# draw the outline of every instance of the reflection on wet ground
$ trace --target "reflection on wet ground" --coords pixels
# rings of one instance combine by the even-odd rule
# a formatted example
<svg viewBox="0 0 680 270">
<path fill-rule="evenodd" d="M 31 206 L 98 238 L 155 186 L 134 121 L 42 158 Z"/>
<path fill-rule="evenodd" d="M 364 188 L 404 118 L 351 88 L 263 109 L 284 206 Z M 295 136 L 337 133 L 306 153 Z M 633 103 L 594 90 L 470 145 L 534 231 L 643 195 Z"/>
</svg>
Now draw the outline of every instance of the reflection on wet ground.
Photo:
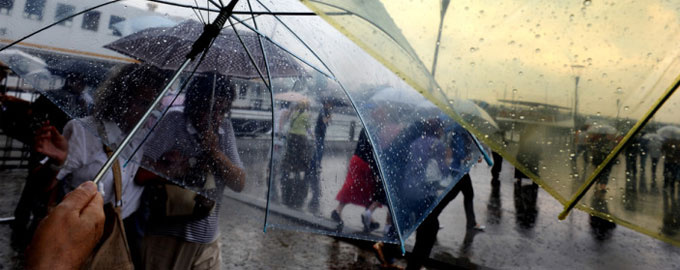
<svg viewBox="0 0 680 270">
<path fill-rule="evenodd" d="M 478 222 L 486 224 L 485 232 L 470 232 L 465 230 L 465 218 L 462 195 L 450 203 L 440 216 L 441 229 L 432 257 L 440 261 L 465 267 L 563 269 L 680 269 L 680 248 L 665 243 L 621 226 L 607 228 L 607 223 L 592 220 L 589 214 L 576 210 L 564 221 L 558 221 L 557 216 L 562 209 L 561 205 L 542 189 L 534 189 L 529 181 L 523 180 L 519 188 L 513 178 L 513 169 L 508 163 L 504 163 L 499 182 L 491 185 L 489 169 L 483 162 L 475 166 L 471 173 L 475 194 L 475 208 Z M 223 269 L 377 269 L 378 262 L 367 244 L 361 242 L 340 240 L 312 233 L 269 229 L 266 234 L 262 232 L 264 211 L 225 197 L 225 205 L 221 217 L 221 237 L 223 261 Z M 11 213 L 25 172 L 0 172 L 1 203 L 0 211 L 3 215 Z M 323 168 L 342 167 L 350 158 L 343 151 L 330 151 L 323 159 Z M 338 190 L 322 189 L 321 214 L 325 219 L 336 204 L 334 197 Z M 15 263 L 15 254 L 7 244 L 0 246 L 0 269 L 12 268 Z M 666 213 L 677 213 L 680 209 L 676 199 L 671 201 L 671 194 L 667 192 L 660 210 Z M 249 177 L 256 186 L 259 177 L 266 175 L 265 164 L 260 164 L 255 160 L 248 160 L 254 165 Z M 590 196 L 584 202 L 595 207 L 611 207 L 622 202 L 605 197 L 604 203 Z M 360 222 L 361 207 L 348 207 L 343 215 L 347 222 Z M 668 224 L 661 228 L 666 233 L 677 233 L 680 228 L 672 221 L 672 214 L 667 214 Z M 0 242 L 9 243 L 9 226 L 0 224 Z M 321 176 L 341 185 L 345 177 L 340 172 Z M 386 208 L 376 210 L 377 220 L 383 221 Z M 451 265 L 431 263 L 430 268 L 448 269 Z M 407 246 L 412 246 L 414 238 L 407 239 Z M 272 219 L 286 219 L 281 216 L 276 216 Z M 405 265 L 404 259 L 397 262 Z"/>
<path fill-rule="evenodd" d="M 464 214 L 462 200 L 453 200 L 439 218 L 443 227 L 438 236 L 438 244 L 433 252 L 433 257 L 467 257 L 472 264 L 501 269 L 515 268 L 562 269 L 639 269 L 646 268 L 675 269 L 680 267 L 680 247 L 676 247 L 621 226 L 617 226 L 604 219 L 593 219 L 590 215 L 578 210 L 573 211 L 564 221 L 559 221 L 557 217 L 564 207 L 540 187 L 534 192 L 531 184 L 525 179 L 519 188 L 513 177 L 513 168 L 509 163 L 504 162 L 499 184 L 490 183 L 491 175 L 486 164 L 477 164 L 471 172 L 475 193 L 475 208 L 477 216 L 486 218 L 486 231 L 476 235 L 470 245 L 466 240 Z M 622 205 L 620 201 L 610 201 L 608 195 L 604 203 L 591 195 L 582 201 L 605 212 L 612 204 Z"/>
</svg>

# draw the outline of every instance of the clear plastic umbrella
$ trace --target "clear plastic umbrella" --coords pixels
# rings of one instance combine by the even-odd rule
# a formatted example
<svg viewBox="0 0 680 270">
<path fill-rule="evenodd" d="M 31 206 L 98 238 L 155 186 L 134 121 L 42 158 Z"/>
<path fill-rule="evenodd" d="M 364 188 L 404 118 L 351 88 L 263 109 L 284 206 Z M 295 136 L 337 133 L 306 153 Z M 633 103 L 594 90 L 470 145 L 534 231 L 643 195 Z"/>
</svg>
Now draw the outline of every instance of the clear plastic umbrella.
<svg viewBox="0 0 680 270">
<path fill-rule="evenodd" d="M 12 45 L 52 43 L 56 46 L 76 48 L 66 53 L 60 49 L 43 51 L 54 62 L 72 57 L 71 53 L 108 67 L 107 79 L 92 87 L 94 98 L 94 114 L 79 120 L 84 129 L 94 136 L 102 136 L 96 120 L 105 120 L 105 131 L 117 126 L 120 132 L 102 139 L 108 146 L 122 146 L 120 162 L 130 159 L 126 170 L 138 165 L 219 203 L 224 188 L 226 197 L 267 210 L 266 227 L 285 228 L 401 244 L 436 205 L 445 191 L 453 187 L 456 181 L 431 179 L 425 182 L 436 184 L 411 183 L 423 187 L 419 203 L 398 203 L 406 187 L 400 181 L 401 177 L 387 170 L 392 161 L 392 153 L 400 153 L 403 162 L 420 166 L 419 161 L 433 160 L 442 177 L 451 176 L 448 166 L 453 160 L 442 159 L 441 155 L 426 158 L 409 155 L 410 149 L 422 149 L 424 143 L 436 144 L 441 149 L 451 148 L 451 143 L 436 136 L 447 129 L 440 111 L 412 114 L 392 102 L 370 102 L 371 90 L 381 85 L 414 91 L 398 77 L 296 1 L 239 3 L 230 17 L 218 16 L 225 24 L 225 29 L 211 28 L 219 33 L 213 39 L 201 40 L 202 33 L 190 32 L 189 36 L 197 37 L 209 47 L 204 58 L 199 48 L 188 58 L 194 61 L 179 62 L 192 47 L 190 42 L 176 54 L 163 54 L 170 46 L 151 32 L 159 28 L 147 28 L 131 35 L 150 34 L 152 53 L 143 56 L 131 53 L 141 44 L 133 42 L 114 52 L 104 46 L 125 38 L 107 34 L 95 39 L 87 38 L 90 31 L 65 39 L 61 28 L 55 27 L 34 34 L 35 26 L 20 28 L 12 38 L 25 43 Z M 362 215 L 364 207 L 347 206 L 342 215 L 343 229 L 330 213 L 340 202 L 336 200 L 345 183 L 351 186 L 357 169 L 374 182 L 372 191 L 363 191 L 366 200 L 357 204 L 377 202 L 380 206 L 368 218 Z M 195 14 L 182 3 L 166 2 L 158 8 L 184 19 L 204 20 L 204 26 L 225 8 L 210 3 Z M 335 98 L 335 102 L 303 103 L 292 105 L 277 101 L 276 94 L 291 91 L 300 92 L 311 100 L 322 100 L 329 95 Z M 126 9 L 116 3 L 87 8 L 79 4 L 79 12 L 99 11 L 114 14 L 121 10 L 135 11 L 132 16 L 147 16 L 131 1 Z M 143 114 L 158 115 L 167 109 L 156 105 L 181 90 L 182 106 L 171 106 L 160 120 L 139 121 Z M 363 146 L 357 145 L 362 129 L 374 155 L 363 156 L 365 161 L 346 159 Z M 230 181 L 241 176 L 222 175 L 226 158 L 245 172 L 245 181 Z M 220 40 L 223 35 L 235 38 L 246 53 L 225 50 Z M 273 127 L 274 132 L 236 138 L 229 134 L 243 134 L 261 127 Z M 276 149 L 268 135 L 287 137 L 284 146 Z M 239 74 L 228 71 L 230 55 L 238 59 Z M 133 126 L 140 130 L 139 135 L 129 135 L 132 147 L 120 142 L 126 133 L 132 134 Z M 294 63 L 276 60 L 276 54 L 270 50 L 294 59 Z M 423 131 L 428 139 L 412 145 Z M 389 121 L 388 116 L 401 117 L 403 122 Z M 474 155 L 464 148 L 460 156 Z M 377 166 L 365 166 L 371 158 Z M 66 112 L 73 112 L 75 107 L 63 107 Z M 144 143 L 144 136 L 156 125 Z M 209 55 L 218 52 L 217 61 Z M 183 73 L 174 69 L 186 66 Z M 89 31 L 96 26 L 86 23 Z M 410 171 L 414 175 L 420 175 L 421 171 Z M 151 111 L 140 110 L 151 107 Z"/>
</svg>

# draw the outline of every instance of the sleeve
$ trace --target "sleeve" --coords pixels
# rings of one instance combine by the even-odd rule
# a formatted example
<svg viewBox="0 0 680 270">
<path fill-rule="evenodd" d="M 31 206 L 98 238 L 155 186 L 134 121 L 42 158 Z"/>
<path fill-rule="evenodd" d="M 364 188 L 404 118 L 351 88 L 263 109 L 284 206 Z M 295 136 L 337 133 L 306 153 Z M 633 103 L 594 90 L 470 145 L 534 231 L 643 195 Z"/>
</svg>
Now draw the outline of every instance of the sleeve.
<svg viewBox="0 0 680 270">
<path fill-rule="evenodd" d="M 63 167 L 59 172 L 56 177 L 58 180 L 62 180 L 68 175 L 72 173 L 84 165 L 85 161 L 87 158 L 87 147 L 85 137 L 86 130 L 78 120 L 74 119 L 69 121 L 64 128 L 63 136 L 65 137 L 68 142 L 68 154 Z"/>
<path fill-rule="evenodd" d="M 436 150 L 435 154 L 437 158 L 437 162 L 439 166 L 440 171 L 443 175 L 447 175 L 450 173 L 451 169 L 449 165 L 446 161 L 446 146 L 445 144 L 438 141 L 436 141 L 435 152 Z"/>
<path fill-rule="evenodd" d="M 227 118 L 224 122 L 225 136 L 224 145 L 225 153 L 230 160 L 237 166 L 240 168 L 244 168 L 243 162 L 240 158 L 236 144 L 236 140 L 232 124 L 231 119 Z"/>
</svg>

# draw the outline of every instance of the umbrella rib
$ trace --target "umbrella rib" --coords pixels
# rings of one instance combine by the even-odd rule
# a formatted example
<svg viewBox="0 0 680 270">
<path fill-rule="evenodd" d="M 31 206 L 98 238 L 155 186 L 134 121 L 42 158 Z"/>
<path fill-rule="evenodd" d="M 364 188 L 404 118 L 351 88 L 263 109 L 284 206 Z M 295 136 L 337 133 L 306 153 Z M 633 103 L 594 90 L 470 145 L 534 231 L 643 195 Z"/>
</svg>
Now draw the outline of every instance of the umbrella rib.
<svg viewBox="0 0 680 270">
<path fill-rule="evenodd" d="M 606 158 L 594 171 L 583 186 L 575 194 L 559 216 L 559 220 L 563 220 L 592 186 L 595 182 L 596 177 L 600 174 L 605 167 L 609 165 L 620 152 L 630 143 L 630 139 L 639 133 L 646 124 L 680 86 L 680 75 L 675 80 L 674 84 L 666 90 L 664 94 L 660 97 L 649 111 L 633 127 Z"/>
<path fill-rule="evenodd" d="M 252 15 L 250 14 L 259 15 L 267 15 L 290 16 L 317 16 L 317 14 L 313 12 L 302 12 L 304 11 L 296 12 L 275 12 L 267 11 L 269 12 L 257 11 L 233 11 L 233 14 L 242 15 Z M 159 3 L 172 6 L 195 9 L 203 11 L 212 11 L 217 12 L 220 10 L 204 7 L 194 6 L 190 5 L 182 4 L 161 0 L 146 0 L 152 2 Z M 325 15 L 335 16 L 342 15 L 351 15 L 351 12 L 330 12 Z"/>
<path fill-rule="evenodd" d="M 213 0 L 208 0 L 206 1 L 212 4 L 216 7 L 220 8 L 224 6 L 221 0 L 218 2 L 220 3 L 218 3 Z"/>
<path fill-rule="evenodd" d="M 271 191 L 272 184 L 274 180 L 274 169 L 275 169 L 273 160 L 274 152 L 274 137 L 276 128 L 275 127 L 275 121 L 272 121 L 272 130 L 271 135 L 270 146 L 269 179 L 267 191 L 267 196 L 265 214 L 264 222 L 263 226 L 263 230 L 266 234 L 266 232 L 269 216 L 269 211 Z M 267 85 L 270 95 L 270 99 L 272 106 L 271 114 L 272 120 L 275 119 L 275 115 L 274 100 L 272 88 L 271 75 L 269 64 L 262 40 L 260 35 L 257 35 L 258 40 L 262 53 L 267 74 L 267 79 L 270 81 Z M 259 30 L 257 23 L 255 19 L 255 15 L 251 13 L 251 17 L 256 30 Z M 252 12 L 251 0 L 246 0 L 250 11 Z"/>
<path fill-rule="evenodd" d="M 335 76 L 332 71 L 320 57 L 311 49 L 309 45 L 300 38 L 288 25 L 281 20 L 278 16 L 274 15 L 274 18 L 286 28 L 292 35 L 310 51 L 315 57 L 331 74 L 334 79 L 336 77 Z M 271 10 L 264 5 L 260 0 L 257 0 L 258 3 L 264 7 L 267 11 L 271 12 Z"/>
<path fill-rule="evenodd" d="M 197 0 L 193 0 L 195 4 L 195 7 L 191 7 L 192 10 L 196 16 L 202 24 L 206 24 L 206 20 L 203 17 L 202 13 L 200 13 L 200 9 L 198 9 L 199 4 L 198 4 Z"/>
<path fill-rule="evenodd" d="M 230 17 L 228 20 L 237 38 L 246 52 L 247 55 L 251 62 L 255 68 L 259 76 L 268 87 L 269 87 L 265 78 L 258 66 L 249 50 L 243 41 L 237 30 L 235 28 L 231 19 Z"/>
<path fill-rule="evenodd" d="M 62 22 L 69 20 L 77 16 L 85 13 L 92 10 L 117 2 L 122 1 L 120 0 L 111 0 L 113 1 L 106 2 L 99 5 L 94 6 L 90 8 L 85 9 L 77 13 L 70 15 L 44 27 L 29 34 L 1 48 L 0 47 L 0 51 L 2 51 L 27 39 Z"/>
<path fill-rule="evenodd" d="M 295 58 L 299 60 L 311 68 L 322 74 L 327 77 L 333 80 L 336 80 L 334 75 L 329 75 L 328 73 L 321 70 L 300 57 L 278 43 L 257 30 L 255 29 L 251 26 L 240 20 L 236 17 L 232 16 L 236 21 L 241 22 L 241 24 L 248 28 L 257 34 L 263 37 L 282 50 L 286 52 Z"/>
<path fill-rule="evenodd" d="M 262 52 L 263 58 L 265 63 L 265 67 L 267 72 L 267 78 L 269 81 L 270 91 L 271 89 L 271 76 L 268 61 L 267 55 L 265 51 L 263 43 L 260 35 L 257 35 L 259 45 Z M 255 29 L 259 31 L 259 30 L 254 14 L 251 13 L 251 16 Z M 247 0 L 247 3 L 250 11 L 252 12 L 251 0 Z"/>
</svg>

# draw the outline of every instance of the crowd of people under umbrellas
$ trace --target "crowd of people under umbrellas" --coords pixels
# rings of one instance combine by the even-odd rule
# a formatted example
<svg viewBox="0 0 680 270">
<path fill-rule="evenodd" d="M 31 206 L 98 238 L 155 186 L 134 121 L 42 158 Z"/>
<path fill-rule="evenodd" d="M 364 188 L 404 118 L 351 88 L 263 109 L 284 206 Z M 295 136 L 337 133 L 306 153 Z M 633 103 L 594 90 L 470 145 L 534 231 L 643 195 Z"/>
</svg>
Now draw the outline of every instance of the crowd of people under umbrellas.
<svg viewBox="0 0 680 270">
<path fill-rule="evenodd" d="M 15 214 L 12 243 L 19 249 L 29 247 L 26 260 L 29 267 L 42 268 L 46 264 L 83 265 L 98 242 L 104 221 L 103 203 L 119 201 L 131 257 L 135 267 L 153 269 L 219 268 L 218 215 L 221 202 L 212 200 L 210 194 L 221 194 L 226 186 L 237 192 L 245 187 L 245 172 L 236 147 L 233 128 L 227 115 L 235 95 L 236 82 L 218 74 L 204 74 L 192 80 L 187 87 L 183 111 L 170 112 L 158 124 L 157 129 L 145 144 L 144 150 L 132 155 L 142 138 L 135 138 L 122 157 L 135 161 L 121 168 L 120 180 L 111 174 L 106 176 L 98 188 L 89 181 L 105 161 L 110 150 L 99 140 L 114 145 L 133 125 L 139 111 L 131 108 L 148 106 L 169 75 L 164 71 L 146 65 L 127 65 L 116 69 L 97 90 L 94 98 L 85 98 L 85 79 L 78 74 L 67 75 L 63 90 L 50 92 L 49 100 L 43 96 L 30 106 L 28 132 L 17 127 L 17 135 L 33 145 L 29 175 Z M 381 127 L 383 148 L 396 160 L 384 168 L 385 174 L 401 176 L 402 189 L 417 187 L 403 201 L 416 205 L 423 200 L 434 200 L 436 194 L 423 180 L 431 160 L 440 175 L 450 175 L 460 170 L 463 159 L 456 150 L 471 145 L 467 132 L 442 116 L 408 124 L 388 123 Z M 292 183 L 304 183 L 312 190 L 308 208 L 318 212 L 321 193 L 319 185 L 326 130 L 332 119 L 333 103 L 321 101 L 322 107 L 312 126 L 308 102 L 293 104 L 279 115 L 285 141 L 282 159 L 283 173 L 275 190 L 285 205 L 299 209 L 307 196 L 294 196 Z M 665 231 L 671 234 L 679 229 L 673 218 L 680 207 L 675 196 L 678 156 L 673 146 L 679 138 L 655 138 L 641 136 L 625 151 L 626 169 L 630 179 L 626 191 L 656 192 L 656 166 L 663 156 L 663 190 L 668 202 L 669 221 Z M 387 204 L 373 150 L 366 131 L 362 130 L 350 162 L 345 182 L 336 197 L 338 205 L 328 216 L 343 228 L 342 210 L 351 203 L 365 208 L 361 218 L 365 233 L 377 230 L 381 224 L 372 217 L 375 210 Z M 461 190 L 464 194 L 468 230 L 481 231 L 485 228 L 477 223 L 472 208 L 472 187 L 469 174 L 465 174 L 417 230 L 416 245 L 409 260 L 409 268 L 418 269 L 429 256 L 439 227 L 437 217 L 443 209 Z M 593 131 L 587 135 L 576 134 L 577 158 L 583 154 L 584 164 L 598 165 L 605 158 L 607 145 L 617 142 L 609 133 L 598 134 Z M 399 268 L 391 260 L 398 251 L 379 242 L 374 247 L 383 267 Z M 534 164 L 539 154 L 520 150 L 519 161 Z M 610 167 L 598 179 L 598 194 L 605 192 Z M 164 180 L 163 176 L 182 180 L 181 185 L 203 191 L 199 194 Z M 389 236 L 395 234 L 388 211 L 383 233 Z M 495 157 L 492 183 L 497 185 L 500 159 Z M 650 157 L 652 178 L 645 182 L 646 156 Z M 520 146 L 531 143 L 531 134 L 529 130 L 520 138 Z M 115 181 L 121 181 L 122 198 L 115 198 Z M 64 114 L 54 103 L 71 109 L 71 115 Z M 518 171 L 515 175 L 520 187 L 525 175 Z M 168 199 L 184 197 L 189 192 L 191 202 Z M 210 103 L 211 110 L 193 109 Z M 535 200 L 537 185 L 532 184 L 531 191 Z M 374 116 L 380 118 L 381 110 L 373 110 Z M 168 207 L 168 202 L 175 203 L 181 207 Z M 636 172 L 639 155 L 641 172 Z M 88 132 L 96 129 L 98 136 Z M 4 95 L 3 102 L 12 99 Z M 2 125 L 20 125 L 6 122 Z"/>
</svg>

